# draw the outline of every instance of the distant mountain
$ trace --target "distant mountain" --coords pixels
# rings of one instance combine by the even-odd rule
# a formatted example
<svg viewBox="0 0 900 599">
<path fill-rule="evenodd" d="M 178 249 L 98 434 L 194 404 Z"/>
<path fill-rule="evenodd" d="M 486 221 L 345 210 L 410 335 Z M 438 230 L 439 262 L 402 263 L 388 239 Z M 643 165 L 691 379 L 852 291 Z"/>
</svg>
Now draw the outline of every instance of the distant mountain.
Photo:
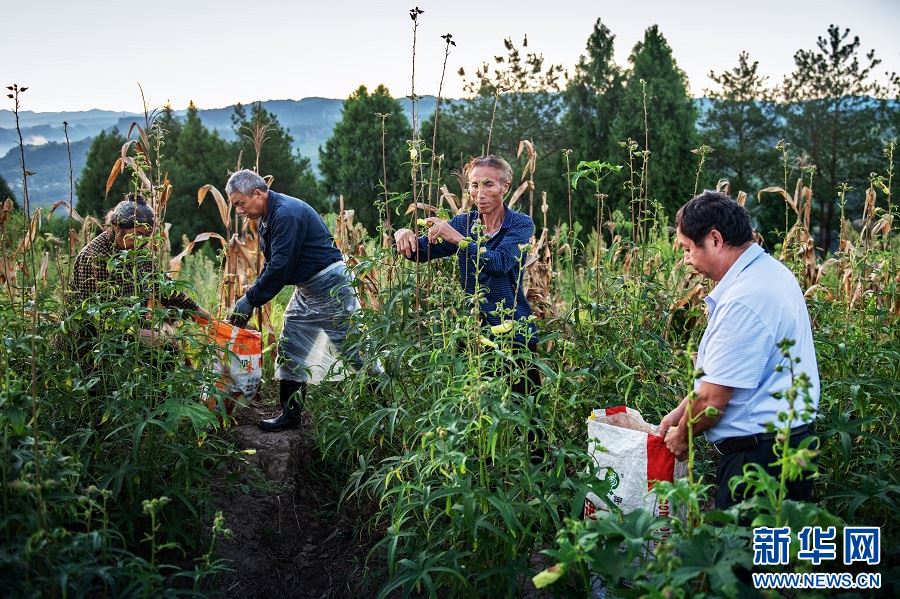
<svg viewBox="0 0 900 599">
<path fill-rule="evenodd" d="M 88 111 L 39 113 L 24 111 L 20 113 L 20 124 L 26 149 L 26 167 L 36 174 L 29 178 L 29 190 L 33 206 L 48 205 L 59 199 L 68 199 L 69 193 L 68 160 L 66 154 L 63 122 L 67 122 L 76 181 L 84 166 L 91 139 L 102 131 L 117 127 L 124 135 L 134 121 L 143 124 L 144 114 L 93 109 Z M 310 159 L 314 172 L 318 173 L 318 149 L 325 144 L 340 116 L 344 100 L 312 97 L 299 100 L 272 100 L 262 102 L 263 107 L 274 114 L 294 139 L 294 148 L 302 155 Z M 20 159 L 18 149 L 19 138 L 16 130 L 14 112 L 0 109 L 0 176 L 6 179 L 19 198 L 22 194 Z M 236 139 L 231 120 L 234 106 L 200 110 L 199 115 L 205 126 L 218 132 L 226 140 Z M 424 121 L 433 113 L 436 101 L 432 95 L 419 100 L 420 119 Z M 408 116 L 410 109 L 410 100 L 403 98 L 399 100 Z M 176 117 L 183 118 L 187 110 L 175 111 Z"/>
<path fill-rule="evenodd" d="M 28 170 L 34 173 L 29 179 L 29 196 L 33 207 L 50 205 L 58 200 L 68 200 L 70 196 L 70 184 L 68 155 L 66 143 L 49 142 L 38 146 L 25 144 L 25 163 Z M 17 146 L 0 159 L 0 174 L 9 184 L 13 190 L 20 205 L 23 201 L 21 159 Z M 72 170 L 75 181 L 84 168 L 91 138 L 80 140 L 71 144 L 72 162 Z"/>
</svg>

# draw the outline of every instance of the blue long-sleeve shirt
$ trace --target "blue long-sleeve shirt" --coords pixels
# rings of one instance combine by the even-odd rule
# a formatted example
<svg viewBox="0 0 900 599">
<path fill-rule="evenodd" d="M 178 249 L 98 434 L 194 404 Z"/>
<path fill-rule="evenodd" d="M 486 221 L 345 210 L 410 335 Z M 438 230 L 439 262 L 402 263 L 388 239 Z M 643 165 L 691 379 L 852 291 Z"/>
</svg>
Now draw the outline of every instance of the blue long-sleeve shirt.
<svg viewBox="0 0 900 599">
<path fill-rule="evenodd" d="M 341 253 L 335 246 L 333 237 L 319 214 L 304 201 L 269 190 L 266 211 L 259 226 L 260 244 L 266 261 L 262 271 L 254 284 L 244 295 L 253 307 L 262 306 L 272 299 L 284 286 L 302 284 L 324 268 L 342 259 Z"/>
<path fill-rule="evenodd" d="M 532 313 L 525 294 L 521 267 L 524 259 L 519 246 L 529 243 L 534 231 L 534 222 L 529 216 L 504 207 L 504 219 L 498 232 L 481 244 L 485 251 L 479 255 L 479 245 L 470 242 L 464 250 L 447 241 L 430 245 L 426 236 L 418 237 L 418 251 L 409 258 L 421 262 L 447 257 L 455 253 L 458 261 L 460 282 L 467 294 L 474 294 L 477 283 L 484 291 L 485 300 L 480 309 L 484 319 L 491 325 L 498 325 L 501 319 L 495 312 L 499 304 L 514 309 L 514 319 L 527 319 Z M 478 236 L 472 229 L 478 221 L 477 210 L 455 216 L 448 223 L 464 237 L 477 240 Z M 527 342 L 532 345 L 537 342 L 535 323 L 529 323 L 530 337 Z M 516 341 L 526 342 L 522 335 L 516 335 Z"/>
</svg>

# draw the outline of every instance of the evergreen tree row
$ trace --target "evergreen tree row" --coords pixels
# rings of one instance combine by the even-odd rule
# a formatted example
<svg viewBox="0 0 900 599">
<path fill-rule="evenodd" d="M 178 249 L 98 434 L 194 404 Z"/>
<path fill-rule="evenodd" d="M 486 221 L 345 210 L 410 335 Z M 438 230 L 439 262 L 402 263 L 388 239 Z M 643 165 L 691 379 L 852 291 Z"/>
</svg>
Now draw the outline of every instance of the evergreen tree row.
<svg viewBox="0 0 900 599">
<path fill-rule="evenodd" d="M 746 191 L 759 230 L 780 235 L 793 223 L 779 199 L 756 201 L 756 192 L 763 187 L 786 185 L 790 190 L 803 172 L 812 177 L 816 205 L 813 217 L 816 237 L 825 249 L 831 246 L 841 185 L 846 182 L 854 189 L 845 196 L 850 211 L 859 208 L 871 174 L 888 169 L 883 147 L 899 128 L 900 77 L 890 76 L 888 85 L 878 83 L 878 61 L 873 51 L 863 55 L 859 38 L 833 25 L 813 48 L 795 53 L 795 70 L 779 86 L 770 86 L 749 54 L 736 48 L 737 66 L 708 76 L 716 84 L 699 103 L 692 99 L 687 80 L 658 26 L 651 26 L 632 50 L 625 68 L 613 62 L 615 35 L 598 19 L 571 77 L 528 47 L 527 37 L 518 47 L 511 39 L 504 40 L 505 53 L 479 66 L 471 77 L 460 69 L 468 99 L 441 102 L 417 135 L 424 143 L 418 180 L 427 182 L 425 199 L 436 203 L 436 188 L 443 183 L 459 194 L 458 172 L 469 158 L 489 152 L 505 156 L 520 174 L 528 156 L 516 157 L 520 140 L 531 140 L 538 156 L 534 191 L 517 208 L 532 212 L 540 227 L 540 192 L 548 193 L 550 227 L 567 221 L 571 193 L 571 217 L 589 231 L 595 224 L 597 202 L 592 189 L 568 190 L 566 171 L 574 171 L 580 161 L 601 161 L 625 167 L 603 180 L 604 221 L 635 212 L 661 209 L 669 216 L 698 189 L 713 187 L 720 178 L 730 179 L 732 192 Z M 342 194 L 345 208 L 356 210 L 356 219 L 373 232 L 379 221 L 379 205 L 389 193 L 410 191 L 412 127 L 400 104 L 383 85 L 370 91 L 362 85 L 344 101 L 341 118 L 324 147 L 319 150 L 321 182 L 315 180 L 308 161 L 291 151 L 291 138 L 274 117 L 256 104 L 249 111 L 238 105 L 233 119 L 239 142 L 227 142 L 204 128 L 193 106 L 183 123 L 166 114 L 162 123 L 169 133 L 163 161 L 176 193 L 168 210 L 174 238 L 216 229 L 218 216 L 212 204 L 197 212 L 195 193 L 205 183 L 221 184 L 241 156 L 244 166 L 254 166 L 253 127 L 268 125 L 258 171 L 275 176 L 274 188 L 305 199 L 320 209 L 334 209 L 336 198 Z M 98 213 L 122 194 L 115 188 L 106 201 L 102 190 L 110 167 L 125 140 L 115 131 L 97 136 L 78 188 L 79 210 Z M 696 177 L 701 145 L 710 146 L 701 178 Z M 803 168 L 815 164 L 814 175 Z"/>
</svg>

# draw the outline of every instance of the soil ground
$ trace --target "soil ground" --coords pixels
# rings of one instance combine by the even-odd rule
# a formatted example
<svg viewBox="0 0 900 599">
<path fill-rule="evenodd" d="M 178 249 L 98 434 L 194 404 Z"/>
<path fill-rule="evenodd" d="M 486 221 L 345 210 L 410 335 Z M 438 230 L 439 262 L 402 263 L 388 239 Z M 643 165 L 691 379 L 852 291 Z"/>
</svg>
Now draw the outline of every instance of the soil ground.
<svg viewBox="0 0 900 599">
<path fill-rule="evenodd" d="M 248 406 L 236 409 L 237 424 L 229 433 L 238 448 L 256 450 L 255 455 L 248 456 L 250 462 L 257 467 L 265 481 L 248 473 L 235 488 L 218 502 L 223 508 L 226 524 L 235 534 L 219 544 L 219 557 L 226 559 L 233 570 L 220 576 L 217 584 L 219 593 L 226 597 L 309 598 L 372 597 L 377 586 L 366 583 L 363 564 L 371 545 L 371 541 L 359 538 L 352 521 L 339 511 L 337 486 L 327 477 L 326 469 L 319 458 L 306 413 L 301 428 L 277 433 L 265 433 L 257 427 L 258 419 L 271 417 L 274 408 L 255 401 Z"/>
</svg>

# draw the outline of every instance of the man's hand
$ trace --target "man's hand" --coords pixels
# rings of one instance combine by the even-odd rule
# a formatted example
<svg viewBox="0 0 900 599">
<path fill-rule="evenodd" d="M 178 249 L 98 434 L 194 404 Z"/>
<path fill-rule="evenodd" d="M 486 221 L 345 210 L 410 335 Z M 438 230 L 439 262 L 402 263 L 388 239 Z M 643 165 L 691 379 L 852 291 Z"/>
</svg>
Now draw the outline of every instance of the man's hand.
<svg viewBox="0 0 900 599">
<path fill-rule="evenodd" d="M 682 431 L 676 425 L 668 428 L 665 438 L 665 443 L 668 448 L 675 456 L 678 461 L 683 461 L 687 458 L 688 452 L 688 444 L 686 435 L 686 431 Z"/>
<path fill-rule="evenodd" d="M 667 432 L 670 427 L 677 426 L 683 416 L 685 409 L 686 409 L 687 399 L 685 398 L 681 403 L 664 417 L 660 423 L 657 434 L 662 437 L 665 438 Z"/>
<path fill-rule="evenodd" d="M 394 234 L 397 251 L 409 258 L 418 251 L 418 238 L 412 230 L 405 228 L 400 228 Z"/>
<path fill-rule="evenodd" d="M 429 243 L 440 243 L 441 240 L 457 245 L 464 237 L 450 225 L 447 221 L 434 217 L 425 218 L 429 228 L 427 234 Z"/>
<path fill-rule="evenodd" d="M 658 428 L 658 435 L 665 438 L 670 427 L 677 426 L 682 414 L 680 413 L 678 407 L 663 417 Z"/>
<path fill-rule="evenodd" d="M 252 315 L 253 307 L 244 295 L 237 301 L 231 311 L 231 313 L 228 317 L 228 322 L 233 325 L 243 328 L 247 323 Z"/>
</svg>

